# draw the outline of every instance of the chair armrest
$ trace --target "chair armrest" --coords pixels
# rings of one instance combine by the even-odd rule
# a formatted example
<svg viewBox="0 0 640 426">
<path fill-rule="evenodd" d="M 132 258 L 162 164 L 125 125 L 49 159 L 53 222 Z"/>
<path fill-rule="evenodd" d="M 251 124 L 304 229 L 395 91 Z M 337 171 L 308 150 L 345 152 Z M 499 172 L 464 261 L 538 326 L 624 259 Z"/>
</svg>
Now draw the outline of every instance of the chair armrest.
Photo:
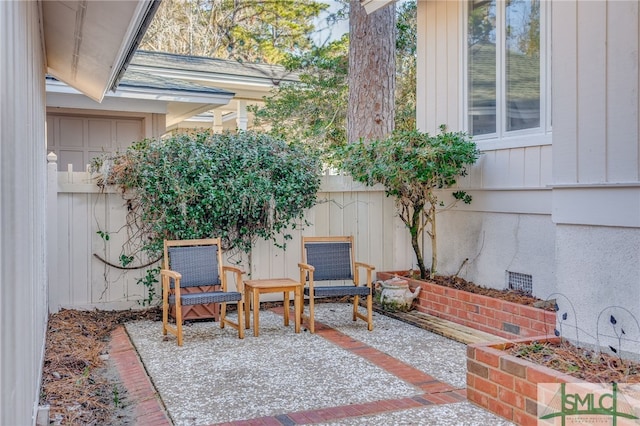
<svg viewBox="0 0 640 426">
<path fill-rule="evenodd" d="M 361 267 L 372 271 L 375 270 L 375 266 L 366 263 L 360 262 L 355 262 L 355 266 L 357 267 Z"/>
<path fill-rule="evenodd" d="M 358 268 L 364 268 L 366 271 L 366 286 L 372 288 L 372 271 L 375 270 L 375 267 L 371 265 L 361 262 L 354 262 L 356 270 L 355 283 L 356 286 L 359 286 L 359 279 Z"/>
<path fill-rule="evenodd" d="M 162 269 L 160 272 L 161 274 L 161 276 L 167 276 L 174 279 L 174 280 L 178 280 L 181 279 L 181 274 L 175 271 L 166 269 Z"/>
<path fill-rule="evenodd" d="M 222 273 L 231 272 L 236 275 L 236 285 L 237 291 L 244 295 L 244 283 L 242 279 L 242 276 L 245 272 L 239 268 L 232 266 L 222 265 Z M 226 276 L 222 279 L 222 283 L 224 283 L 222 290 L 227 292 L 226 283 Z"/>
<path fill-rule="evenodd" d="M 298 263 L 300 270 L 300 282 L 304 288 L 307 282 L 309 286 L 310 294 L 313 295 L 314 282 L 313 278 L 313 274 L 315 270 L 315 267 L 309 264 L 303 263 Z"/>
<path fill-rule="evenodd" d="M 180 296 L 180 282 L 182 275 L 178 272 L 171 270 L 165 269 L 161 269 L 160 273 L 161 277 L 163 299 L 165 300 L 171 292 L 170 283 L 170 279 L 174 279 L 174 285 L 173 292 L 179 302 Z"/>
<path fill-rule="evenodd" d="M 309 264 L 303 263 L 298 263 L 298 267 L 302 270 L 304 270 L 315 271 L 315 267 Z"/>
<path fill-rule="evenodd" d="M 224 266 L 222 267 L 223 271 L 233 272 L 240 275 L 244 274 L 244 271 L 241 269 L 236 267 L 230 266 Z"/>
</svg>

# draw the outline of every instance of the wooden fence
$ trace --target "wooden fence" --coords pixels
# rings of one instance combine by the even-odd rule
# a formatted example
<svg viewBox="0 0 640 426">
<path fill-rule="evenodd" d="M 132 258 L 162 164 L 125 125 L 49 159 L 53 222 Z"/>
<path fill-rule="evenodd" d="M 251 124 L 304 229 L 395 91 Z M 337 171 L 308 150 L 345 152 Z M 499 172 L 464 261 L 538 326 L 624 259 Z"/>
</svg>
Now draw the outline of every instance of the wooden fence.
<svg viewBox="0 0 640 426">
<path fill-rule="evenodd" d="M 145 269 L 123 270 L 110 266 L 96 256 L 118 266 L 123 246 L 129 237 L 125 228 L 127 209 L 122 196 L 114 189 L 101 190 L 88 172 L 58 172 L 54 156 L 49 156 L 49 180 L 58 184 L 50 186 L 49 203 L 50 237 L 52 242 L 49 255 L 49 306 L 51 313 L 63 308 L 90 309 L 120 309 L 139 308 L 148 295 L 146 287 L 137 282 L 145 273 Z M 251 254 L 251 277 L 255 279 L 271 277 L 299 277 L 297 265 L 301 257 L 300 236 L 305 235 L 354 235 L 356 239 L 356 259 L 376 266 L 377 270 L 407 269 L 415 265 L 408 232 L 396 215 L 393 199 L 386 198 L 381 187 L 367 187 L 353 182 L 348 176 L 325 175 L 323 179 L 317 205 L 308 211 L 306 218 L 311 225 L 291 233 L 293 237 L 285 251 L 266 241 L 259 241 Z M 226 259 L 230 263 L 239 262 L 248 271 L 247 258 L 236 258 Z M 109 234 L 108 240 L 99 235 L 100 231 Z"/>
</svg>

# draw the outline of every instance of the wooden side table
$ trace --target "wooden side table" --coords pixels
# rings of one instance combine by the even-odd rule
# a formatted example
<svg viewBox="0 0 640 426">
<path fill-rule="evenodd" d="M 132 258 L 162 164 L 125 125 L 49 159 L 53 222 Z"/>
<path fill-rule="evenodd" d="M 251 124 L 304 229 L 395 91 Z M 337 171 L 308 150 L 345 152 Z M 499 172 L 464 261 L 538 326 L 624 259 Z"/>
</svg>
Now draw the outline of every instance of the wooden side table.
<svg viewBox="0 0 640 426">
<path fill-rule="evenodd" d="M 249 301 L 253 302 L 254 332 L 254 336 L 259 336 L 259 296 L 263 293 L 273 293 L 282 292 L 284 297 L 284 325 L 289 326 L 289 292 L 294 291 L 295 327 L 295 333 L 300 333 L 302 301 L 302 283 L 288 278 L 278 278 L 276 279 L 269 279 L 249 280 L 244 282 L 245 302 L 245 328 L 250 329 L 250 313 L 248 307 Z"/>
</svg>

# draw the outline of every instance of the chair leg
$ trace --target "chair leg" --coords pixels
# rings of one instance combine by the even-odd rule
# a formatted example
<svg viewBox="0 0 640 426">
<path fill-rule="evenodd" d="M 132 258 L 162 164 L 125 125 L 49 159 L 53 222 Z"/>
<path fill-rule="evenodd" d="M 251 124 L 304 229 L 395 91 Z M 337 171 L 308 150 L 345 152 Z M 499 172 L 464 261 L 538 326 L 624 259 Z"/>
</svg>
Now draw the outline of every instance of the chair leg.
<svg viewBox="0 0 640 426">
<path fill-rule="evenodd" d="M 373 329 L 372 307 L 373 303 L 373 297 L 370 293 L 367 297 L 367 315 L 368 331 L 372 331 Z"/>
<path fill-rule="evenodd" d="M 169 306 L 168 301 L 168 297 L 165 292 L 163 296 L 163 324 L 162 331 L 163 335 L 167 336 L 168 315 Z"/>
<path fill-rule="evenodd" d="M 183 336 L 182 311 L 181 306 L 180 304 L 176 304 L 176 320 L 177 334 L 177 338 L 178 346 L 182 346 L 183 342 Z"/>
<path fill-rule="evenodd" d="M 237 302 L 238 323 L 238 330 L 239 338 L 242 339 L 244 338 L 244 332 L 245 328 L 243 322 L 244 318 L 243 317 L 243 312 L 245 308 L 244 304 L 242 300 L 241 300 Z"/>
<path fill-rule="evenodd" d="M 353 321 L 356 321 L 357 319 L 358 308 L 359 300 L 359 296 L 355 295 L 353 299 L 353 313 L 352 317 Z"/>
<path fill-rule="evenodd" d="M 314 297 L 312 296 L 310 297 L 309 298 L 309 329 L 312 334 L 315 333 L 315 329 L 314 308 Z"/>
<path fill-rule="evenodd" d="M 222 330 L 225 326 L 226 314 L 226 310 L 227 306 L 226 302 L 224 302 L 220 304 L 220 327 Z"/>
</svg>

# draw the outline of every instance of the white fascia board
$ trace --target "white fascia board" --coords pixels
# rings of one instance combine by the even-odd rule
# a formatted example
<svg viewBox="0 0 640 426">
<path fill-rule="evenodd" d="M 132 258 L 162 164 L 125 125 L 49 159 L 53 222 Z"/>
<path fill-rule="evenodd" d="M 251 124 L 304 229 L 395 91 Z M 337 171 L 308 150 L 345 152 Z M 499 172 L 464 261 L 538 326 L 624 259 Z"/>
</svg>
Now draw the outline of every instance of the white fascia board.
<svg viewBox="0 0 640 426">
<path fill-rule="evenodd" d="M 272 79 L 267 76 L 263 77 L 258 77 L 217 73 L 213 74 L 208 72 L 171 69 L 161 69 L 154 67 L 150 67 L 135 65 L 130 65 L 129 69 L 143 72 L 162 77 L 191 81 L 207 82 L 213 84 L 227 84 L 232 83 L 241 86 L 253 86 L 258 87 L 271 88 L 275 86 Z M 291 81 L 284 78 L 280 81 Z"/>
<path fill-rule="evenodd" d="M 199 92 L 177 91 L 143 88 L 120 86 L 116 93 L 110 92 L 105 96 L 105 99 L 112 98 L 137 99 L 151 101 L 178 102 L 219 105 L 226 105 L 233 98 L 233 94 L 206 94 Z M 46 88 L 46 93 L 60 93 L 80 95 L 84 96 L 81 92 L 61 82 L 47 81 Z"/>
<path fill-rule="evenodd" d="M 126 65 L 125 61 L 129 60 L 132 49 L 136 47 L 140 40 L 137 38 L 142 36 L 141 31 L 146 31 L 146 27 L 149 23 L 148 18 L 151 9 L 155 11 L 158 5 L 154 6 L 154 0 L 140 0 L 138 3 L 126 33 L 123 38 L 123 41 L 116 57 L 118 62 L 112 66 L 104 91 L 100 100 L 116 85 L 116 80 L 124 70 Z"/>
<path fill-rule="evenodd" d="M 91 98 L 81 93 L 61 93 L 47 92 L 46 97 L 46 106 L 53 108 L 66 108 L 101 111 L 116 111 L 142 113 L 148 113 L 167 114 L 168 107 L 167 102 L 137 99 L 117 98 L 106 97 L 99 103 Z"/>
<path fill-rule="evenodd" d="M 105 97 L 118 97 L 138 99 L 153 100 L 172 102 L 197 103 L 199 104 L 204 103 L 216 105 L 226 105 L 233 98 L 233 94 L 207 94 L 199 92 L 179 91 L 162 90 L 143 88 L 120 86 L 118 90 L 115 94 L 108 95 Z"/>
</svg>

